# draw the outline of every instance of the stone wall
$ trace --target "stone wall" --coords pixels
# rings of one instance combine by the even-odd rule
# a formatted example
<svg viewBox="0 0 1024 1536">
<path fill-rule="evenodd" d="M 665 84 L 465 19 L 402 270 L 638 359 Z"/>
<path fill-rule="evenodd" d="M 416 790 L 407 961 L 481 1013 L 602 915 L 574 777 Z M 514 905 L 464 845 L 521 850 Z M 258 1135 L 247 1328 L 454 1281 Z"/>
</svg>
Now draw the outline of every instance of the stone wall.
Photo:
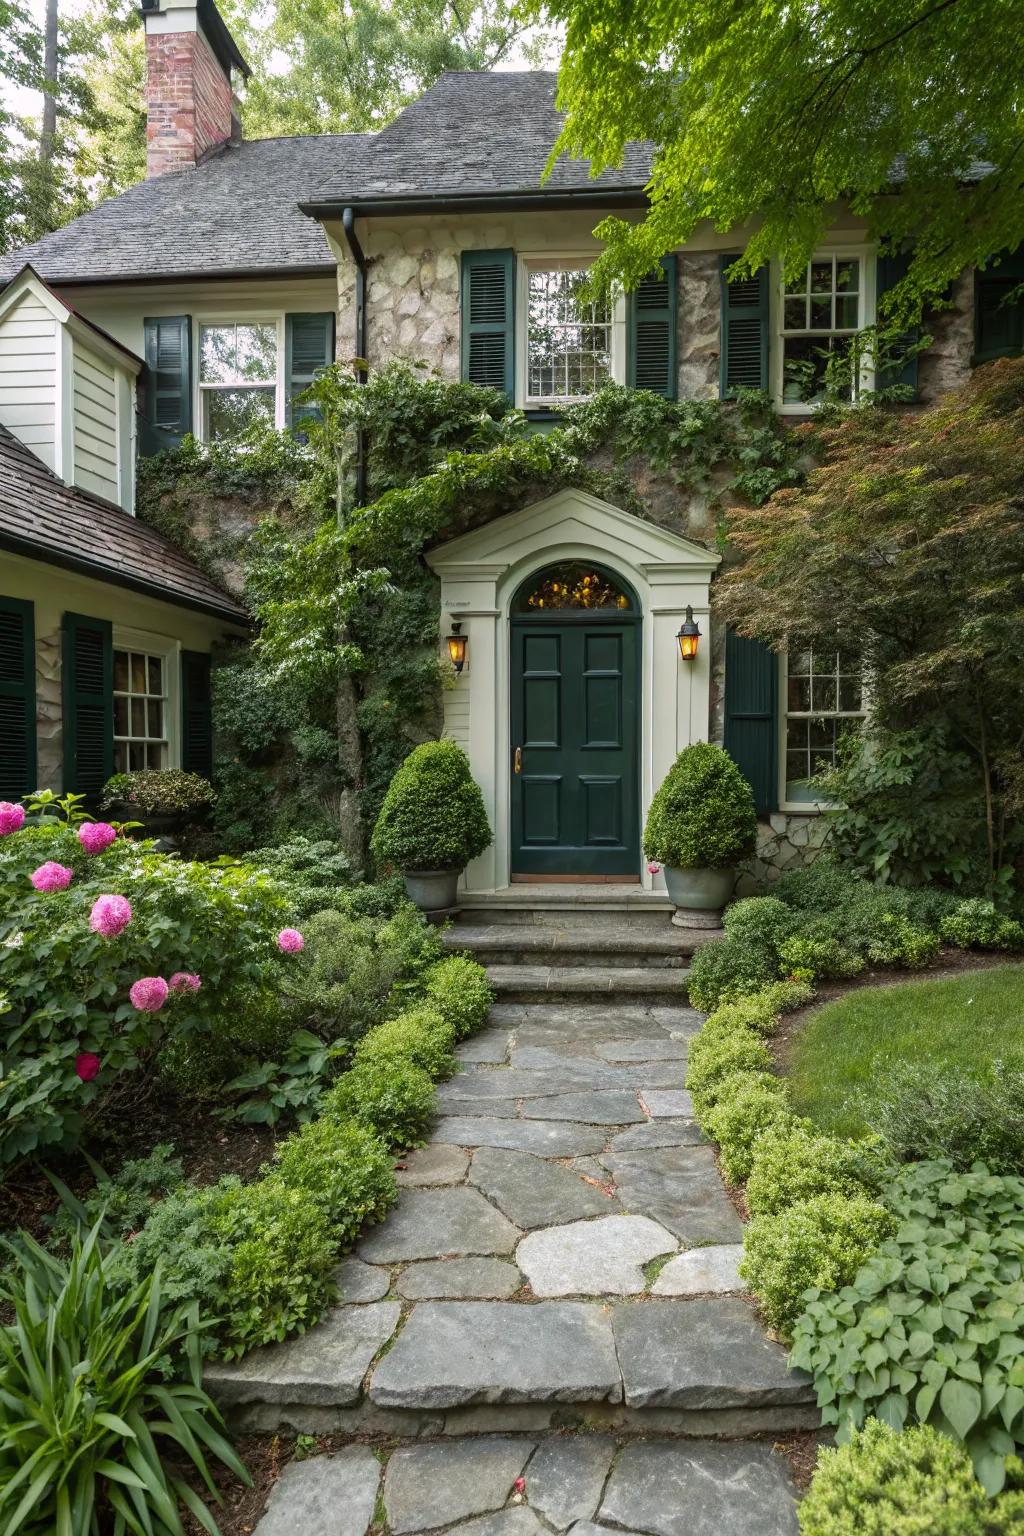
<svg viewBox="0 0 1024 1536">
<path fill-rule="evenodd" d="M 937 313 L 925 321 L 924 331 L 933 337 L 933 344 L 918 357 L 918 398 L 924 403 L 931 403 L 943 394 L 957 388 L 966 382 L 971 372 L 971 359 L 974 349 L 974 273 L 970 271 L 961 275 L 952 288 L 952 308 Z"/>
<path fill-rule="evenodd" d="M 735 894 L 741 897 L 769 894 L 773 885 L 784 872 L 805 866 L 818 857 L 827 838 L 828 824 L 825 818 L 811 814 L 793 814 L 777 813 L 758 825 L 757 847 L 754 857 L 742 868 Z"/>
</svg>

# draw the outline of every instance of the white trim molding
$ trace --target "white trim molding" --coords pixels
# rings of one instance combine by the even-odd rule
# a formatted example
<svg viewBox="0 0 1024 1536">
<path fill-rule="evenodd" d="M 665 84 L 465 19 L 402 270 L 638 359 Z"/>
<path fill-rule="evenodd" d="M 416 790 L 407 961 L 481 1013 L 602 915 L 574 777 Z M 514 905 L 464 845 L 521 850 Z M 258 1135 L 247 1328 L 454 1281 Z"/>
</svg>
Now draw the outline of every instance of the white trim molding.
<svg viewBox="0 0 1024 1536">
<path fill-rule="evenodd" d="M 654 792 L 680 750 L 694 740 L 708 740 L 711 666 L 709 586 L 722 557 L 676 534 L 649 523 L 582 490 L 568 488 L 427 552 L 426 561 L 440 578 L 442 643 L 451 621 L 460 621 L 467 639 L 466 667 L 445 695 L 445 730 L 463 744 L 483 796 L 495 838 L 490 849 L 470 865 L 463 880 L 468 891 L 494 890 L 508 885 L 510 864 L 510 660 L 509 611 L 514 594 L 528 576 L 564 559 L 596 561 L 634 588 L 642 609 L 640 763 L 641 815 L 645 816 Z M 705 636 L 694 663 L 682 663 L 675 636 L 689 604 Z M 649 890 L 657 882 L 642 868 L 642 881 Z"/>
</svg>

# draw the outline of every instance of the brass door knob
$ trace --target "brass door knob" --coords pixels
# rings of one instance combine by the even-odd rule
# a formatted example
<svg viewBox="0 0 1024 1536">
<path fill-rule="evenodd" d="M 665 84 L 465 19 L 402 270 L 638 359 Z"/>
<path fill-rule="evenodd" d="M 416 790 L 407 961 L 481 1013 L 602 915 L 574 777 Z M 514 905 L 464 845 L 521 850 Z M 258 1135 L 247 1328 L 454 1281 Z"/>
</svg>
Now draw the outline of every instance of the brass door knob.
<svg viewBox="0 0 1024 1536">
<path fill-rule="evenodd" d="M 514 773 L 518 775 L 522 769 L 522 750 L 521 746 L 516 746 L 514 754 Z"/>
</svg>

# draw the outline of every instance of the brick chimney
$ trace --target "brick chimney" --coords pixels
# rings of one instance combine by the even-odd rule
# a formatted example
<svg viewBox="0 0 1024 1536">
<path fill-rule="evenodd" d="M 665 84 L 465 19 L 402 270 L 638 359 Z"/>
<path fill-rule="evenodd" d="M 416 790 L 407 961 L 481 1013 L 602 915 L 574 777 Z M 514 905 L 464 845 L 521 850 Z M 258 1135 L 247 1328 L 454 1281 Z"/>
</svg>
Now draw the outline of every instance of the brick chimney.
<svg viewBox="0 0 1024 1536">
<path fill-rule="evenodd" d="M 141 0 L 146 37 L 147 178 L 193 168 L 239 133 L 232 89 L 232 70 L 247 78 L 252 71 L 238 49 L 213 0 Z"/>
</svg>

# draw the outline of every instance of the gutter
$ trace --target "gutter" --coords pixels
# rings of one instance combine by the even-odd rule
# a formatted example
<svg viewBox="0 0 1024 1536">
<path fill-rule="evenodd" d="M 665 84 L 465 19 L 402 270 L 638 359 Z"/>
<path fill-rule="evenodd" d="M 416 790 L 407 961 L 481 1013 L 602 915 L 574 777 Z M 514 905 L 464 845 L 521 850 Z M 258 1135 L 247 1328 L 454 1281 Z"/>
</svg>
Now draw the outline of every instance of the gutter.
<svg viewBox="0 0 1024 1536">
<path fill-rule="evenodd" d="M 359 216 L 418 215 L 432 213 L 565 210 L 590 207 L 601 208 L 612 206 L 647 207 L 649 200 L 644 188 L 606 188 L 582 188 L 574 192 L 540 192 L 419 195 L 415 197 L 368 198 L 356 204 L 324 201 L 298 204 L 301 213 L 316 219 L 336 219 L 342 210 L 343 221 L 346 213 Z"/>
<path fill-rule="evenodd" d="M 357 381 L 365 385 L 367 378 L 367 318 L 366 295 L 366 257 L 355 230 L 355 209 L 347 205 L 342 211 L 342 229 L 356 269 L 355 310 L 355 353 Z M 359 506 L 365 505 L 367 485 L 366 434 L 361 428 L 357 434 L 356 483 L 356 498 Z"/>
<path fill-rule="evenodd" d="M 241 629 L 251 628 L 252 621 L 245 612 L 196 597 L 176 593 L 154 582 L 122 572 L 100 562 L 41 546 L 26 538 L 0 530 L 0 548 L 38 563 L 53 565 L 110 585 L 123 587 L 172 606 L 184 608 L 210 616 Z"/>
</svg>

